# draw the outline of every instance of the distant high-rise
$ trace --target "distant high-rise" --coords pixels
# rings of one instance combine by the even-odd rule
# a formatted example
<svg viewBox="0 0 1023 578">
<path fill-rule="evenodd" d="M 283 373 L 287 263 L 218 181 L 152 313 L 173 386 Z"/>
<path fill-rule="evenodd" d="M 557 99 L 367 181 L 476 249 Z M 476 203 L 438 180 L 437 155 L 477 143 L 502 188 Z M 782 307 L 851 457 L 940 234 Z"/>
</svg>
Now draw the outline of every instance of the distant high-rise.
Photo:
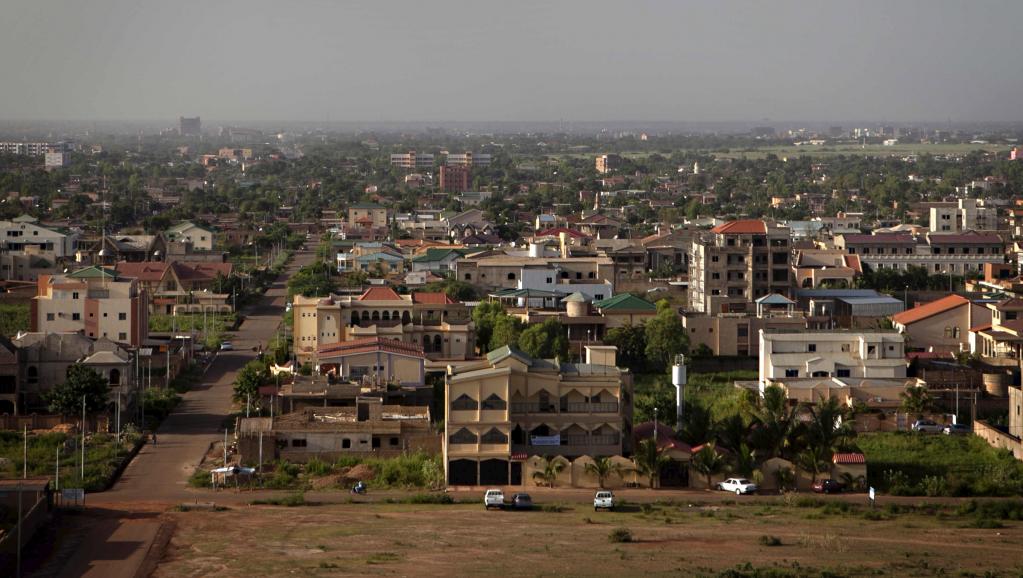
<svg viewBox="0 0 1023 578">
<path fill-rule="evenodd" d="M 185 117 L 179 117 L 179 134 L 182 136 L 199 136 L 201 133 L 201 121 L 199 116 L 193 118 Z"/>
<path fill-rule="evenodd" d="M 459 193 L 469 191 L 471 182 L 471 167 L 462 165 L 460 166 L 453 166 L 441 165 L 439 173 L 439 185 L 441 190 L 445 192 L 455 192 Z"/>
</svg>

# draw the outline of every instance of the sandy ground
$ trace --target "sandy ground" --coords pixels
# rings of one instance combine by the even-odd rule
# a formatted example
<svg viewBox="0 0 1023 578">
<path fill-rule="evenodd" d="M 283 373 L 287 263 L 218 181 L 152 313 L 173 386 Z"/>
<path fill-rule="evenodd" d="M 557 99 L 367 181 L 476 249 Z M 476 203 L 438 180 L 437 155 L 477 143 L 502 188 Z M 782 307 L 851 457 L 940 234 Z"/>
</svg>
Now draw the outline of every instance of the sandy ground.
<svg viewBox="0 0 1023 578">
<path fill-rule="evenodd" d="M 259 506 L 239 507 L 220 512 L 196 511 L 165 514 L 178 525 L 154 577 L 286 575 L 407 576 L 571 576 L 712 575 L 750 563 L 752 568 L 783 570 L 794 575 L 817 575 L 826 570 L 842 576 L 880 575 L 905 576 L 969 573 L 1016 576 L 1023 572 L 1022 527 L 1014 521 L 997 530 L 964 528 L 966 520 L 953 516 L 899 513 L 879 521 L 864 519 L 862 509 L 830 515 L 820 508 L 802 508 L 751 502 L 733 504 L 627 506 L 626 511 L 593 513 L 591 506 L 574 505 L 559 513 L 486 511 L 478 504 L 438 505 L 409 505 L 370 503 L 295 507 Z M 629 528 L 636 540 L 631 543 L 610 543 L 608 534 L 617 527 Z M 768 547 L 761 542 L 763 536 L 777 536 L 782 545 Z"/>
</svg>

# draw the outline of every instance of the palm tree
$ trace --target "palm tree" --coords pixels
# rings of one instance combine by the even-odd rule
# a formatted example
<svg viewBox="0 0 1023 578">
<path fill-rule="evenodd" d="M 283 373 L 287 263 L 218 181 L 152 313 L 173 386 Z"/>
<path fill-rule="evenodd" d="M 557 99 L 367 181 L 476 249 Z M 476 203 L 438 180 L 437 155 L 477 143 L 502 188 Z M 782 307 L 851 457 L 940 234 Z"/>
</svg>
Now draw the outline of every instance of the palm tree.
<svg viewBox="0 0 1023 578">
<path fill-rule="evenodd" d="M 620 475 L 625 470 L 621 464 L 614 461 L 609 457 L 594 458 L 593 462 L 585 464 L 585 471 L 594 474 L 598 479 L 598 485 L 603 490 L 605 480 L 612 475 Z"/>
<path fill-rule="evenodd" d="M 818 447 L 822 453 L 826 452 L 830 453 L 842 445 L 850 438 L 855 436 L 855 432 L 849 423 L 845 419 L 848 412 L 835 398 L 821 398 L 816 405 L 806 406 L 811 419 L 805 424 L 806 445 Z"/>
<path fill-rule="evenodd" d="M 915 414 L 919 419 L 925 413 L 932 411 L 934 409 L 935 403 L 933 398 L 925 387 L 913 386 L 908 386 L 901 395 L 901 408 L 905 413 Z"/>
<path fill-rule="evenodd" d="M 823 449 L 819 447 L 809 447 L 796 456 L 796 463 L 799 468 L 811 474 L 812 478 L 812 483 L 815 483 L 819 474 L 826 470 L 828 466 L 830 455 L 825 455 Z"/>
<path fill-rule="evenodd" d="M 659 477 L 661 471 L 666 464 L 670 461 L 669 457 L 663 454 L 656 444 L 653 439 L 645 439 L 639 442 L 635 458 L 638 472 L 648 477 L 650 488 L 654 487 L 655 479 Z"/>
<path fill-rule="evenodd" d="M 741 443 L 734 453 L 734 471 L 743 476 L 748 477 L 752 477 L 756 467 L 757 455 L 757 451 L 751 448 L 745 443 Z"/>
<path fill-rule="evenodd" d="M 707 488 L 711 489 L 711 481 L 713 476 L 724 471 L 726 467 L 725 459 L 718 452 L 713 442 L 708 442 L 697 452 L 692 456 L 691 463 L 694 469 L 705 476 L 707 481 Z"/>
<path fill-rule="evenodd" d="M 553 458 L 548 457 L 544 458 L 544 462 L 542 470 L 538 470 L 533 472 L 532 476 L 534 480 L 541 480 L 552 489 L 558 477 L 567 465 L 564 459 L 558 456 Z"/>
<path fill-rule="evenodd" d="M 752 433 L 751 437 L 755 447 L 761 451 L 763 457 L 769 458 L 779 457 L 788 448 L 797 424 L 796 415 L 796 408 L 789 405 L 786 394 L 781 387 L 773 385 L 765 388 L 762 399 L 748 409 L 753 421 Z"/>
</svg>

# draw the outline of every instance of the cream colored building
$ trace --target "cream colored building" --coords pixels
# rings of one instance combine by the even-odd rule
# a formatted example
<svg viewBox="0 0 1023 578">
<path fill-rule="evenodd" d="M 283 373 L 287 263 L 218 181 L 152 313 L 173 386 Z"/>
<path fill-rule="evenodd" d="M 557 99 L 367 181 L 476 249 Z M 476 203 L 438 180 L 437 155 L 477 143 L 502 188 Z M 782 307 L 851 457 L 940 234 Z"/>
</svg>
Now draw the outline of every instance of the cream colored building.
<svg viewBox="0 0 1023 578">
<path fill-rule="evenodd" d="M 350 227 L 366 229 L 387 227 L 388 223 L 388 216 L 386 208 L 375 203 L 355 203 L 348 208 L 348 223 Z"/>
<path fill-rule="evenodd" d="M 319 373 L 333 376 L 344 382 L 368 382 L 374 384 L 392 384 L 398 386 L 422 386 L 425 382 L 424 356 L 421 347 L 415 344 L 384 338 L 365 338 L 321 346 L 317 351 L 317 362 L 314 370 Z"/>
<path fill-rule="evenodd" d="M 31 302 L 30 322 L 32 332 L 51 333 L 82 332 L 87 338 L 106 338 L 118 343 L 140 346 L 148 339 L 148 302 L 146 293 L 137 280 L 120 278 L 114 270 L 93 266 L 69 274 L 40 276 L 37 285 L 37 294 Z"/>
<path fill-rule="evenodd" d="M 771 381 L 798 378 L 815 378 L 830 377 L 855 379 L 872 378 L 905 378 L 907 367 L 904 348 L 904 336 L 894 331 L 855 331 L 833 330 L 768 331 L 760 330 L 759 380 L 762 388 Z"/>
<path fill-rule="evenodd" d="M 327 345 L 365 338 L 380 337 L 418 345 L 430 360 L 464 360 L 472 357 L 475 346 L 475 332 L 468 310 L 442 293 L 416 293 L 409 295 L 400 295 L 388 287 L 373 287 L 357 297 L 332 295 L 324 298 L 296 296 L 293 303 L 294 350 L 300 362 L 315 361 L 318 350 Z"/>
<path fill-rule="evenodd" d="M 971 328 L 990 324 L 992 319 L 992 310 L 982 305 L 973 303 L 967 298 L 957 295 L 951 295 L 899 313 L 892 317 L 894 327 L 905 335 L 908 347 L 916 350 L 957 353 L 969 350 L 969 332 Z"/>
<path fill-rule="evenodd" d="M 523 463 L 532 456 L 562 456 L 572 461 L 580 457 L 620 456 L 631 451 L 633 394 L 630 373 L 615 366 L 616 348 L 605 346 L 586 346 L 586 363 L 576 364 L 544 359 L 534 359 L 512 347 L 506 346 L 489 353 L 486 360 L 447 370 L 444 405 L 446 409 L 444 455 L 446 479 L 449 485 L 518 485 L 529 483 Z"/>
<path fill-rule="evenodd" d="M 213 231 L 190 222 L 186 221 L 179 224 L 165 231 L 165 236 L 169 242 L 182 242 L 191 244 L 193 250 L 206 251 L 212 251 L 214 246 L 214 235 Z"/>
</svg>

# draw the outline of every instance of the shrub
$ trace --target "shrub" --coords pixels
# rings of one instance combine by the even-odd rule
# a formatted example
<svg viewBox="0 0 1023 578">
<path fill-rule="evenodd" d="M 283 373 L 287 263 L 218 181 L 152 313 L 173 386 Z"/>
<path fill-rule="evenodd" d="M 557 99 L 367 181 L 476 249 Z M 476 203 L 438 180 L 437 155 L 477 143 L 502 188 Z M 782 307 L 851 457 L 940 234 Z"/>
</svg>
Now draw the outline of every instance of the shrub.
<svg viewBox="0 0 1023 578">
<path fill-rule="evenodd" d="M 189 486 L 199 488 L 212 488 L 211 473 L 205 470 L 197 468 L 189 478 L 188 483 Z"/>
<path fill-rule="evenodd" d="M 772 547 L 781 546 L 782 542 L 780 538 L 776 536 L 767 535 L 763 535 L 759 537 L 758 542 L 761 546 Z"/>
<path fill-rule="evenodd" d="M 984 517 L 978 517 L 968 524 L 966 527 L 982 529 L 996 529 L 1003 528 L 1004 524 L 998 520 Z"/>
<path fill-rule="evenodd" d="M 333 471 L 331 465 L 315 457 L 305 463 L 305 472 L 311 476 L 324 476 L 329 474 Z"/>
<path fill-rule="evenodd" d="M 612 530 L 609 534 L 609 541 L 613 543 L 628 543 L 633 541 L 633 536 L 630 530 L 624 527 L 620 527 Z"/>
</svg>

